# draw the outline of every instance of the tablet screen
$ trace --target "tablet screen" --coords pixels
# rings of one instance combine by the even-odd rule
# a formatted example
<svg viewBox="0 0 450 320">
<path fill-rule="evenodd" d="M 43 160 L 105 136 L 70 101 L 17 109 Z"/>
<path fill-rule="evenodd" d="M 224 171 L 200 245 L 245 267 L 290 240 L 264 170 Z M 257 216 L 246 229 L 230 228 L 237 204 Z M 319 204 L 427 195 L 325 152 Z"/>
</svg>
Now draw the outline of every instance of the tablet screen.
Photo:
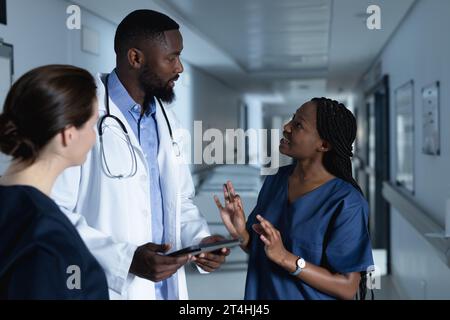
<svg viewBox="0 0 450 320">
<path fill-rule="evenodd" d="M 242 240 L 238 239 L 233 239 L 231 240 L 226 240 L 212 243 L 202 244 L 187 247 L 177 251 L 167 254 L 169 256 L 177 256 L 185 254 L 188 254 L 197 255 L 203 252 L 210 252 L 222 249 L 223 248 L 231 248 L 236 246 L 240 244 Z"/>
</svg>

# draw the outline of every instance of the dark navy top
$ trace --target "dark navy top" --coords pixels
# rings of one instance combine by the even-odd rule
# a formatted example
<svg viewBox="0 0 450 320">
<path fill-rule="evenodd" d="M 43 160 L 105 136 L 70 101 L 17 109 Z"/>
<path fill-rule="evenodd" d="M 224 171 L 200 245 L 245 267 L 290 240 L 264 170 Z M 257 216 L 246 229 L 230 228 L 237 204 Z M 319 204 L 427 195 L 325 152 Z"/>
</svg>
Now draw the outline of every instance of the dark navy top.
<svg viewBox="0 0 450 320">
<path fill-rule="evenodd" d="M 48 197 L 37 189 L 27 186 L 0 186 L 0 299 L 108 299 L 108 289 L 105 274 L 96 260 L 88 250 L 75 228 L 54 202 Z"/>
<path fill-rule="evenodd" d="M 282 300 L 325 299 L 336 299 L 302 282 L 300 279 L 290 275 L 288 271 L 271 262 L 266 256 L 263 243 L 251 226 L 258 222 L 255 215 L 259 214 L 269 221 L 280 231 L 285 248 L 290 252 L 303 258 L 308 262 L 325 268 L 334 273 L 345 273 L 366 271 L 373 266 L 373 262 L 370 238 L 368 231 L 368 205 L 362 194 L 349 183 L 338 178 L 334 178 L 316 189 L 298 198 L 293 204 L 288 204 L 288 179 L 296 165 L 292 165 L 280 168 L 278 174 L 267 177 L 258 197 L 257 205 L 249 217 L 247 227 L 250 237 L 249 263 L 246 284 L 245 299 L 278 299 Z"/>
</svg>

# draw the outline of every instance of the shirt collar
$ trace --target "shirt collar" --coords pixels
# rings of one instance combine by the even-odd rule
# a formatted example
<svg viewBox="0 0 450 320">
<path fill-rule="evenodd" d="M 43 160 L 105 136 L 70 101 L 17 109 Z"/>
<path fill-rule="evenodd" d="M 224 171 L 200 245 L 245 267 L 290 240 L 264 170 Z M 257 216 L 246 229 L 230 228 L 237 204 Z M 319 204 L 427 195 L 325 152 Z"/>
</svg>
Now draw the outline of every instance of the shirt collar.
<svg viewBox="0 0 450 320">
<path fill-rule="evenodd" d="M 141 106 L 133 100 L 133 99 L 129 94 L 126 89 L 121 82 L 117 75 L 116 69 L 110 73 L 108 80 L 108 88 L 110 97 L 120 110 L 125 114 L 130 113 L 137 122 L 140 117 Z M 150 105 L 145 115 L 147 117 L 154 114 L 156 111 L 156 106 L 154 97 L 153 96 L 149 102 Z"/>
</svg>

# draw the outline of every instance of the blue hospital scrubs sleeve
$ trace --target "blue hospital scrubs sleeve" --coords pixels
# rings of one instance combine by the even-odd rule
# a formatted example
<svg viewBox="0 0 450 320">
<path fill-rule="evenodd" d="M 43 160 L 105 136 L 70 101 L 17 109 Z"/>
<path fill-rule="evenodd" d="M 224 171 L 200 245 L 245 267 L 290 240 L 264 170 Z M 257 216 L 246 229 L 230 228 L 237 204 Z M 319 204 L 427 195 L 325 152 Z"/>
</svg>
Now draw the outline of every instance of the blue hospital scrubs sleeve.
<svg viewBox="0 0 450 320">
<path fill-rule="evenodd" d="M 367 271 L 369 267 L 373 266 L 373 262 L 370 238 L 367 225 L 368 219 L 368 211 L 367 204 L 361 201 L 357 201 L 358 194 L 355 193 L 344 202 L 341 210 L 338 214 L 331 229 L 329 241 L 325 249 L 327 261 L 332 270 L 339 273 L 343 273 Z"/>
</svg>

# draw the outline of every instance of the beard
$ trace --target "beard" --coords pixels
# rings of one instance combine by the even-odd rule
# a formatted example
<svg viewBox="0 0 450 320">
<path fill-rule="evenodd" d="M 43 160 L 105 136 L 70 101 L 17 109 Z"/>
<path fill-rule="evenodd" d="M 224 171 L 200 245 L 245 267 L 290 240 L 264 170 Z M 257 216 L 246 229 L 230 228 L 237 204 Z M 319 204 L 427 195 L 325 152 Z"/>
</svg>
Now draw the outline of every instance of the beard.
<svg viewBox="0 0 450 320">
<path fill-rule="evenodd" d="M 155 73 L 146 65 L 143 69 L 139 77 L 140 86 L 144 90 L 145 94 L 145 101 L 149 101 L 150 97 L 155 97 L 159 99 L 163 102 L 168 104 L 172 103 L 175 99 L 175 94 L 173 88 L 169 87 L 169 81 L 176 80 L 178 76 L 165 82 Z"/>
</svg>

